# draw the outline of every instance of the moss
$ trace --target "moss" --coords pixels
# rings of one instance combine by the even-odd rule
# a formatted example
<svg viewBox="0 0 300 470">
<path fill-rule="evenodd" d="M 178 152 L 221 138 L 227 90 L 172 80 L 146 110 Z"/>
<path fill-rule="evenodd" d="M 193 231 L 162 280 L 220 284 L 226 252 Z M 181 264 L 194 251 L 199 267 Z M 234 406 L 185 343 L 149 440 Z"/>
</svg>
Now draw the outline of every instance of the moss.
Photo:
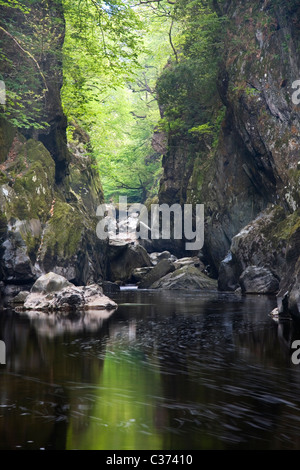
<svg viewBox="0 0 300 470">
<path fill-rule="evenodd" d="M 0 212 L 0 240 L 2 240 L 6 237 L 5 236 L 7 229 L 7 219 L 5 214 L 1 211 Z"/>
<path fill-rule="evenodd" d="M 8 153 L 13 141 L 16 131 L 17 130 L 7 123 L 4 119 L 0 119 L 0 163 L 2 163 L 6 160 L 7 156 Z"/>
<path fill-rule="evenodd" d="M 89 210 L 94 210 L 99 204 L 104 202 L 104 196 L 98 172 L 92 167 L 92 161 L 90 157 L 79 158 L 73 157 L 73 161 L 69 166 L 69 173 L 70 187 L 76 195 L 79 195 L 82 199 L 83 203 L 87 206 Z"/>
<path fill-rule="evenodd" d="M 15 199 L 12 209 L 13 209 L 12 214 L 13 215 L 19 219 L 22 220 L 26 219 L 28 216 L 30 211 L 28 201 L 27 201 L 24 199 L 19 197 Z"/>
<path fill-rule="evenodd" d="M 43 144 L 42 142 L 37 141 L 33 139 L 29 139 L 26 144 L 26 148 L 27 158 L 28 163 L 40 162 L 43 167 L 47 168 L 53 179 L 54 180 L 55 163 L 50 154 Z"/>
<path fill-rule="evenodd" d="M 0 169 L 0 185 L 7 184 L 10 180 L 6 174 L 2 171 Z"/>
<path fill-rule="evenodd" d="M 69 204 L 68 204 L 59 200 L 55 203 L 53 216 L 48 223 L 45 231 L 43 240 L 44 250 L 50 251 L 52 256 L 69 257 L 75 254 L 78 248 L 79 243 L 81 239 L 84 228 L 83 217 L 79 211 Z"/>
<path fill-rule="evenodd" d="M 287 240 L 299 229 L 300 225 L 300 209 L 299 209 L 287 217 L 283 221 L 278 224 L 276 232 L 276 236 L 282 240 Z"/>
<path fill-rule="evenodd" d="M 23 219 L 38 218 L 44 221 L 46 221 L 49 216 L 50 205 L 53 198 L 52 193 L 52 187 L 49 188 L 48 179 L 41 165 L 37 162 L 26 174 L 18 177 L 13 186 L 16 197 L 12 200 L 7 208 L 7 212 L 16 217 Z"/>
<path fill-rule="evenodd" d="M 269 242 L 266 246 L 267 251 L 269 244 L 275 249 L 282 245 L 282 244 L 287 245 L 286 244 L 290 238 L 300 226 L 300 209 L 291 214 L 287 216 L 281 206 L 277 206 L 270 211 L 270 217 L 262 219 L 262 224 L 260 228 L 260 231 L 264 238 Z"/>
<path fill-rule="evenodd" d="M 17 135 L 12 143 L 7 159 L 3 165 L 3 171 L 0 172 L 0 184 L 9 184 L 13 190 L 9 198 L 5 202 L 4 210 L 8 219 L 12 217 L 22 220 L 39 219 L 44 222 L 49 218 L 49 212 L 53 198 L 53 193 L 55 166 L 53 159 L 42 143 L 31 138 L 27 143 L 23 136 Z"/>
<path fill-rule="evenodd" d="M 25 165 L 21 172 L 19 167 L 14 181 L 13 188 L 16 195 L 7 209 L 13 216 L 23 219 L 38 218 L 45 222 L 48 218 L 53 196 L 53 191 L 55 167 L 54 162 L 49 153 L 41 143 L 31 139 L 27 143 L 22 149 L 21 155 L 18 153 L 18 160 L 23 159 Z"/>
<path fill-rule="evenodd" d="M 40 245 L 41 239 L 42 238 L 34 236 L 31 232 L 27 231 L 24 235 L 24 240 L 26 244 L 28 256 L 29 256 L 32 263 L 34 264 L 36 260 L 38 250 Z"/>
</svg>

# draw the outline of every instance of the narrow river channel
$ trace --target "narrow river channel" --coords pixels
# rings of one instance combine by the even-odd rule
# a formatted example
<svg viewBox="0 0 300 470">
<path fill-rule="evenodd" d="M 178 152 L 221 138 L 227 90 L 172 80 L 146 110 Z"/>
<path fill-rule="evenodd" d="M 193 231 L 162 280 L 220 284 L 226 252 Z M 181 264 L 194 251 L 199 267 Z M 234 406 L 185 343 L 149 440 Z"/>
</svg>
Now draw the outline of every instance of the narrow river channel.
<svg viewBox="0 0 300 470">
<path fill-rule="evenodd" d="M 147 291 L 125 289 L 110 296 L 119 303 L 118 309 L 110 314 L 86 314 L 84 318 L 72 318 L 32 317 L 11 311 L 0 312 L 0 338 L 6 343 L 6 365 L 0 365 L 0 449 L 89 449 L 120 450 L 283 449 L 300 449 L 300 367 L 291 361 L 291 341 L 300 338 L 300 332 L 290 320 L 277 323 L 268 315 L 277 303 L 275 298 L 263 296 L 244 296 L 215 292 Z"/>
</svg>

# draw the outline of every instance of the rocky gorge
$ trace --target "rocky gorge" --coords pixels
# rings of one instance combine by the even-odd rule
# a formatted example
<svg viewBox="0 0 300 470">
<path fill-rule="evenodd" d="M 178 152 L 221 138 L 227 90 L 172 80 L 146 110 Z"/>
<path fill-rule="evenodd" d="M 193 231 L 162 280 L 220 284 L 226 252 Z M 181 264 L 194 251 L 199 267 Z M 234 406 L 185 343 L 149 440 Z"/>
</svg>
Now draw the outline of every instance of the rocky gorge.
<svg viewBox="0 0 300 470">
<path fill-rule="evenodd" d="M 222 120 L 216 145 L 205 136 L 197 141 L 186 133 L 171 133 L 167 135 L 168 147 L 163 160 L 164 173 L 161 182 L 159 197 L 160 202 L 181 202 L 203 203 L 205 207 L 205 241 L 203 252 L 215 275 L 218 279 L 218 288 L 223 291 L 234 291 L 241 288 L 244 292 L 277 294 L 279 311 L 290 312 L 294 318 L 300 319 L 299 261 L 300 247 L 299 189 L 300 107 L 292 98 L 295 91 L 293 84 L 300 76 L 299 47 L 300 41 L 299 2 L 252 1 L 246 2 L 214 2 L 218 15 L 225 15 L 229 22 L 225 37 L 225 54 L 217 74 L 217 93 L 215 99 Z"/>
<path fill-rule="evenodd" d="M 252 294 L 277 294 L 279 312 L 288 312 L 296 319 L 300 319 L 300 215 L 299 211 L 300 167 L 300 105 L 293 102 L 293 82 L 300 78 L 300 12 L 298 2 L 278 2 L 274 1 L 242 2 L 232 1 L 214 2 L 217 14 L 228 18 L 224 57 L 218 71 L 216 105 L 220 125 L 216 144 L 185 132 L 161 132 L 163 160 L 163 170 L 158 197 L 160 204 L 205 204 L 205 238 L 202 252 L 188 253 L 175 241 L 143 244 L 132 240 L 112 244 L 96 237 L 97 207 L 104 202 L 101 179 L 86 148 L 88 137 L 79 127 L 74 126 L 74 144 L 68 144 L 66 134 L 67 124 L 60 97 L 63 80 L 61 53 L 64 37 L 64 18 L 60 2 L 49 1 L 33 7 L 26 18 L 17 10 L 11 14 L 22 32 L 30 34 L 30 29 L 42 15 L 50 35 L 51 49 L 45 46 L 44 59 L 40 65 L 42 73 L 35 73 L 31 85 L 44 93 L 42 110 L 43 120 L 49 124 L 45 129 L 24 129 L 2 117 L 0 121 L 0 276 L 3 294 L 16 294 L 20 291 L 30 290 L 39 277 L 52 272 L 63 277 L 75 287 L 94 285 L 135 283 L 139 288 L 170 289 L 215 289 Z M 1 29 L 0 34 L 3 47 L 20 67 L 32 71 L 36 67 Z M 1 65 L 8 76 L 11 72 L 10 64 L 5 62 Z"/>
</svg>

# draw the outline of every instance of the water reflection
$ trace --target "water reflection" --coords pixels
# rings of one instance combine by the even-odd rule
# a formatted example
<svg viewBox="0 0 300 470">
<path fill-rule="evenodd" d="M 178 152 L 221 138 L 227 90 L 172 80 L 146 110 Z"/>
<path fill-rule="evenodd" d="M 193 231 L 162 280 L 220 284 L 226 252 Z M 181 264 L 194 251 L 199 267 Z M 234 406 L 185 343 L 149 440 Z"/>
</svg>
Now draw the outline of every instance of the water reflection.
<svg viewBox="0 0 300 470">
<path fill-rule="evenodd" d="M 0 366 L 0 449 L 32 448 L 61 449 L 265 449 L 299 449 L 300 445 L 297 431 L 300 418 L 299 368 L 291 363 L 291 342 L 300 338 L 296 325 L 289 321 L 276 323 L 267 315 L 274 307 L 276 299 L 265 297 L 245 297 L 214 292 L 198 293 L 124 290 L 113 297 L 119 304 L 118 311 L 81 317 L 57 318 L 4 312 L 0 313 L 0 339 L 5 340 L 7 348 L 7 366 Z"/>
<path fill-rule="evenodd" d="M 49 313 L 32 310 L 24 312 L 21 315 L 28 317 L 31 325 L 37 333 L 39 335 L 53 338 L 58 335 L 64 334 L 67 332 L 71 333 L 94 332 L 100 329 L 105 321 L 113 314 L 115 310 L 101 310 L 97 309 L 95 310 L 91 309 L 83 312 L 73 312 L 66 315 L 59 312 Z"/>
</svg>

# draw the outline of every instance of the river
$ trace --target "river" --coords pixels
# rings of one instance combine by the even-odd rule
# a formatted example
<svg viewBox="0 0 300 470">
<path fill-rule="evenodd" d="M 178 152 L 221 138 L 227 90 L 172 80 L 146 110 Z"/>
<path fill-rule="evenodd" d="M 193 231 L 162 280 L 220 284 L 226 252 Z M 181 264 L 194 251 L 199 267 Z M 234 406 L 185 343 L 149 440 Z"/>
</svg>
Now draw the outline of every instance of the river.
<svg viewBox="0 0 300 470">
<path fill-rule="evenodd" d="M 146 291 L 128 288 L 110 296 L 120 305 L 116 311 L 78 317 L 55 319 L 51 316 L 32 316 L 9 311 L 0 311 L 0 339 L 6 343 L 6 364 L 0 366 L 0 450 L 27 449 L 181 450 L 300 449 L 299 425 L 300 421 L 300 365 L 293 364 L 291 357 L 291 340 L 300 339 L 298 328 L 290 319 L 277 323 L 268 315 L 276 305 L 275 297 L 259 296 L 243 296 L 218 292 Z"/>
</svg>

